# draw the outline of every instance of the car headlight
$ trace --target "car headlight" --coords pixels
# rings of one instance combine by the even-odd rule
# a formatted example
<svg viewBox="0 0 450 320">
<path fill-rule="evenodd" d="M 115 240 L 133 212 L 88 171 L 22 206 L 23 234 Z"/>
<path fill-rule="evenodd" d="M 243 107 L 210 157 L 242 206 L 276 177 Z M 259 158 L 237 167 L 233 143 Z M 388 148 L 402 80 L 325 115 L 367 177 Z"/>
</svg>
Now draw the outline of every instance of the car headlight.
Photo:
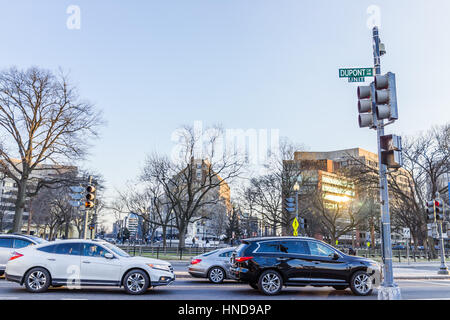
<svg viewBox="0 0 450 320">
<path fill-rule="evenodd" d="M 170 267 L 170 265 L 156 264 L 148 264 L 148 266 L 154 269 L 160 270 L 168 272 L 171 272 Z"/>
</svg>

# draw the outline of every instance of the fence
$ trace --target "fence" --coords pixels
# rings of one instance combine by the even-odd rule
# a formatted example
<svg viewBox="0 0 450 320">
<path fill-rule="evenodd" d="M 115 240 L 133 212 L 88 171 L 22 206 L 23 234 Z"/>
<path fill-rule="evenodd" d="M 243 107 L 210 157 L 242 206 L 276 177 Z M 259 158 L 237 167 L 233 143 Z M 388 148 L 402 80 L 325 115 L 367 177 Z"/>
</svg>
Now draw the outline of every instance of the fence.
<svg viewBox="0 0 450 320">
<path fill-rule="evenodd" d="M 222 247 L 185 247 L 181 248 L 175 247 L 148 246 L 138 245 L 119 245 L 120 248 L 132 256 L 142 256 L 166 259 L 179 260 L 188 259 L 195 256 L 221 248 Z M 425 250 L 418 250 L 416 251 L 410 250 L 409 255 L 410 260 L 415 261 L 426 261 L 431 260 L 431 253 Z M 356 255 L 369 258 L 381 258 L 381 249 L 356 249 Z M 405 249 L 397 250 L 399 249 L 392 249 L 392 255 L 393 261 L 401 262 L 407 259 L 407 250 Z M 445 256 L 448 260 L 450 257 L 450 250 L 446 249 Z M 437 249 L 438 258 L 440 257 L 440 253 Z"/>
<path fill-rule="evenodd" d="M 120 248 L 129 254 L 133 256 L 142 256 L 167 259 L 177 259 L 179 260 L 188 259 L 194 256 L 198 255 L 218 249 L 220 247 L 186 247 L 182 248 L 174 247 L 158 247 L 152 246 L 130 245 L 119 245 L 119 249 Z"/>
<path fill-rule="evenodd" d="M 409 256 L 410 260 L 415 261 L 427 261 L 431 260 L 431 252 L 424 250 L 415 250 L 417 251 L 409 250 Z M 381 249 L 356 249 L 356 255 L 365 257 L 370 258 L 381 258 Z M 407 260 L 407 249 L 392 249 L 392 258 L 394 262 L 402 262 L 402 259 Z M 450 250 L 446 248 L 445 255 L 446 259 L 450 258 Z M 437 251 L 438 258 L 440 258 L 440 254 L 439 250 L 435 250 Z"/>
</svg>

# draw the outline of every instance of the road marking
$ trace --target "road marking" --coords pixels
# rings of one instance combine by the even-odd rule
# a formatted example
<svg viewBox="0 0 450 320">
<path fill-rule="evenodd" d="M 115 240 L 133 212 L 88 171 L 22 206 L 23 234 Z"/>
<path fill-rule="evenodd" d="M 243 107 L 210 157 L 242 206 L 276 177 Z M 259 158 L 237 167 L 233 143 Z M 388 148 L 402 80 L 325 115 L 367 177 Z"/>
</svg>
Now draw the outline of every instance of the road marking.
<svg viewBox="0 0 450 320">
<path fill-rule="evenodd" d="M 19 297 L 14 297 L 8 296 L 4 297 L 6 296 L 0 296 L 0 300 L 12 300 L 19 299 Z"/>
</svg>

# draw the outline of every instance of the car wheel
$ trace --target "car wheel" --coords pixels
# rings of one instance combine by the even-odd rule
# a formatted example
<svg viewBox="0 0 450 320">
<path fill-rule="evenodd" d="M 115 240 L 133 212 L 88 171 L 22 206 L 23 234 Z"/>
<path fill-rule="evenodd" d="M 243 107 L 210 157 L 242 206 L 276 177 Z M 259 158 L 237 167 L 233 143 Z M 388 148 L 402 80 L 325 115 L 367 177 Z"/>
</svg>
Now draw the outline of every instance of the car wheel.
<svg viewBox="0 0 450 320">
<path fill-rule="evenodd" d="M 124 278 L 123 283 L 124 288 L 127 293 L 130 294 L 137 295 L 142 294 L 148 290 L 150 283 L 149 277 L 148 276 L 144 271 L 135 269 L 137 270 L 132 270 L 127 273 Z"/>
<path fill-rule="evenodd" d="M 47 290 L 50 285 L 50 275 L 47 270 L 46 270 L 42 268 L 38 267 L 32 269 L 26 273 L 24 282 L 25 284 L 26 290 L 33 293 L 41 293 L 47 291 Z"/>
<path fill-rule="evenodd" d="M 217 284 L 222 283 L 225 277 L 225 273 L 223 269 L 219 267 L 213 267 L 208 273 L 208 278 L 212 283 L 216 283 Z"/>
<path fill-rule="evenodd" d="M 355 295 L 362 296 L 366 296 L 372 293 L 373 288 L 372 285 L 372 279 L 369 274 L 363 271 L 358 271 L 353 274 L 353 275 L 351 279 L 350 287 L 352 291 Z"/>
<path fill-rule="evenodd" d="M 335 288 L 333 289 L 340 290 L 344 290 L 348 288 L 348 286 L 344 285 L 336 285 L 331 287 Z"/>
<path fill-rule="evenodd" d="M 249 284 L 253 289 L 258 290 L 259 290 L 258 285 L 255 283 L 249 283 Z"/>
<path fill-rule="evenodd" d="M 277 271 L 273 270 L 267 270 L 262 273 L 259 278 L 258 285 L 258 289 L 263 293 L 267 295 L 274 295 L 278 294 L 281 290 L 282 289 L 283 281 L 281 276 Z"/>
</svg>

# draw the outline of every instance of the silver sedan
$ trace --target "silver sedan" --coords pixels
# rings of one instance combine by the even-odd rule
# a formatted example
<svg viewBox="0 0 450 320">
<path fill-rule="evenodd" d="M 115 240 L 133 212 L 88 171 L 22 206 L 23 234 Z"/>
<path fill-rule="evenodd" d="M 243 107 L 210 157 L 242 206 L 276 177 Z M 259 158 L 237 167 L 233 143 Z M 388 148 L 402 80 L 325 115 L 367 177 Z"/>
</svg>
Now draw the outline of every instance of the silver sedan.
<svg viewBox="0 0 450 320">
<path fill-rule="evenodd" d="M 188 270 L 189 274 L 194 277 L 203 278 L 207 278 L 213 283 L 222 283 L 224 279 L 233 279 L 230 273 L 230 258 L 235 248 L 236 247 L 229 247 L 225 248 L 219 249 L 200 255 L 196 256 L 192 258 Z"/>
</svg>

